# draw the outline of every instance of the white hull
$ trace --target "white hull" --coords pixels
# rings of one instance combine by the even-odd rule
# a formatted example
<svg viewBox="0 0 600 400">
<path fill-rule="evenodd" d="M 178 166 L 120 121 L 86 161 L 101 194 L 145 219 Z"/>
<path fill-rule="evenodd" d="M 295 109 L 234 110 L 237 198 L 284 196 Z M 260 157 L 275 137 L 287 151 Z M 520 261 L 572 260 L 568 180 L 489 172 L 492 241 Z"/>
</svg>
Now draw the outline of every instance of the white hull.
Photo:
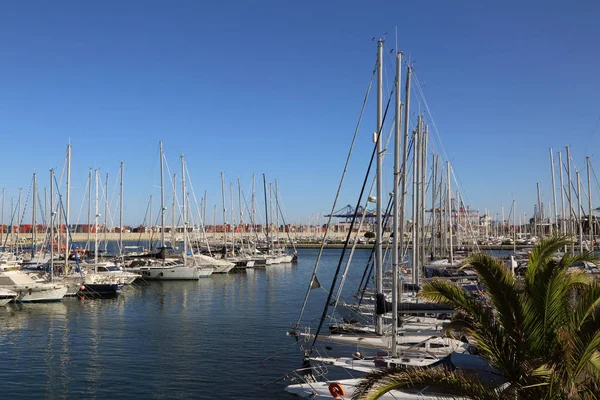
<svg viewBox="0 0 600 400">
<path fill-rule="evenodd" d="M 179 266 L 149 266 L 140 268 L 140 272 L 143 278 L 149 280 L 196 280 L 200 279 L 200 269 L 196 267 L 190 267 L 181 265 Z M 209 273 L 203 269 L 202 276 L 210 276 L 211 272 Z"/>
<path fill-rule="evenodd" d="M 271 265 L 285 263 L 291 263 L 293 258 L 293 256 L 288 254 L 280 254 L 282 255 L 267 256 L 266 263 L 267 265 Z"/>
<path fill-rule="evenodd" d="M 436 336 L 440 332 L 428 331 L 421 332 L 412 332 L 406 336 L 401 334 L 397 337 L 396 341 L 398 349 L 404 352 L 413 351 L 416 349 L 440 356 L 444 356 L 456 351 L 462 352 L 469 345 L 455 339 Z M 335 343 L 350 345 L 358 347 L 386 350 L 391 350 L 392 344 L 391 336 L 381 336 L 365 333 L 366 334 L 349 333 L 343 334 L 319 335 L 319 340 Z M 300 333 L 300 335 L 310 339 L 314 338 L 313 334 Z"/>
<path fill-rule="evenodd" d="M 290 385 L 285 388 L 287 392 L 302 398 L 315 399 L 333 399 L 330 389 L 330 385 L 335 384 L 339 384 L 342 388 L 344 392 L 343 399 L 350 399 L 354 393 L 356 387 L 361 381 L 361 379 L 346 379 L 337 381 L 318 382 Z M 463 397 L 457 397 L 441 394 L 434 394 L 428 395 L 415 392 L 407 392 L 395 390 L 382 395 L 379 399 L 388 400 L 416 400 L 435 399 L 439 400 L 444 399 L 466 399 Z M 340 398 L 339 396 L 334 398 Z"/>
<path fill-rule="evenodd" d="M 18 301 L 23 302 L 42 302 L 59 301 L 63 299 L 67 292 L 68 288 L 64 285 L 54 285 L 53 284 L 54 288 L 40 288 L 36 291 L 35 289 L 25 290 L 22 292 L 25 294 L 18 298 Z"/>
<path fill-rule="evenodd" d="M 7 289 L 17 293 L 16 301 L 27 302 L 60 301 L 65 295 L 68 289 L 65 285 L 58 283 L 49 283 L 33 279 L 30 275 L 20 271 L 2 271 L 0 274 L 0 289 Z"/>
</svg>

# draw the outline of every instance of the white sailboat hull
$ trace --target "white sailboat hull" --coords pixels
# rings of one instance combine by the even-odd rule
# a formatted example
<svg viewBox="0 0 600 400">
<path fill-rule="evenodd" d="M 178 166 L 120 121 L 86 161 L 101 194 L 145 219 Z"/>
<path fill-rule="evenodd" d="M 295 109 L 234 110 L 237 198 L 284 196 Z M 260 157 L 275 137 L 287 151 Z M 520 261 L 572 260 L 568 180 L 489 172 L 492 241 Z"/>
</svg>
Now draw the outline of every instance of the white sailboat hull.
<svg viewBox="0 0 600 400">
<path fill-rule="evenodd" d="M 143 278 L 149 280 L 199 280 L 202 274 L 203 277 L 211 276 L 212 270 L 209 271 L 202 268 L 202 273 L 200 268 L 180 265 L 181 266 L 153 266 L 140 268 L 140 272 Z"/>
<path fill-rule="evenodd" d="M 302 398 L 315 399 L 332 399 L 341 397 L 333 397 L 330 391 L 330 385 L 335 384 L 339 384 L 342 388 L 345 395 L 341 398 L 350 399 L 354 393 L 356 387 L 361 381 L 361 379 L 343 379 L 345 380 L 308 383 L 290 385 L 285 388 L 286 392 L 290 393 Z M 440 394 L 434 394 L 430 395 L 413 392 L 408 392 L 393 390 L 381 396 L 380 399 L 389 400 L 414 400 L 435 399 L 439 400 L 444 399 L 453 399 L 457 400 L 466 398 Z"/>
</svg>

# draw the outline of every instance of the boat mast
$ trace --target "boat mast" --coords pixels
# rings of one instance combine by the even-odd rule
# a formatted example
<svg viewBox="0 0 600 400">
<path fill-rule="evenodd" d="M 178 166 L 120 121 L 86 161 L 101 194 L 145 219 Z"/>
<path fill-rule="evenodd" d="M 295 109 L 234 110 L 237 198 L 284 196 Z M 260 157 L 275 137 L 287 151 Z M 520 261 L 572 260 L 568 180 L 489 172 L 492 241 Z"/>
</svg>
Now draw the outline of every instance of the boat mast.
<svg viewBox="0 0 600 400">
<path fill-rule="evenodd" d="M 584 249 L 583 244 L 583 233 L 582 224 L 581 201 L 581 188 L 580 175 L 580 171 L 576 171 L 577 191 L 577 195 L 578 217 L 577 215 L 578 221 L 578 231 L 580 249 L 579 250 L 582 254 Z"/>
<path fill-rule="evenodd" d="M 256 222 L 255 195 L 255 174 L 253 174 L 252 177 L 252 183 L 251 208 L 251 224 L 253 232 L 255 232 L 256 228 Z"/>
<path fill-rule="evenodd" d="M 273 184 L 271 181 L 269 184 L 269 208 L 272 219 L 271 219 L 274 224 L 275 231 L 271 240 L 272 243 L 274 239 L 276 242 L 278 239 L 278 229 L 277 216 L 273 208 Z"/>
<path fill-rule="evenodd" d="M 393 222 L 392 270 L 393 271 L 392 290 L 392 357 L 397 357 L 398 354 L 397 349 L 398 319 L 398 302 L 400 298 L 400 293 L 398 293 L 399 281 L 399 257 L 398 253 L 399 239 L 399 213 L 404 211 L 399 205 L 400 175 L 400 150 L 401 118 L 401 95 L 400 90 L 401 68 L 402 52 L 396 52 L 396 71 L 395 94 L 395 117 L 396 115 L 394 134 L 394 164 L 393 207 L 392 214 Z"/>
<path fill-rule="evenodd" d="M 64 272 L 66 276 L 68 269 L 69 247 L 69 242 L 70 238 L 69 231 L 70 203 L 70 191 L 71 169 L 71 146 L 70 143 L 67 147 L 67 167 L 66 190 L 66 199 L 65 222 L 66 227 L 65 244 L 65 257 Z"/>
<path fill-rule="evenodd" d="M 561 197 L 561 231 L 563 235 L 566 235 L 565 214 L 564 188 L 563 177 L 563 171 L 562 154 L 559 150 L 558 154 L 559 156 L 559 175 L 560 183 L 561 191 L 560 189 Z M 566 245 L 565 247 L 565 252 L 566 250 Z"/>
<path fill-rule="evenodd" d="M 227 250 L 227 241 L 226 220 L 226 214 L 225 199 L 224 178 L 224 172 L 221 172 L 222 200 L 223 223 L 223 236 L 225 253 Z"/>
<path fill-rule="evenodd" d="M 550 153 L 551 171 L 551 178 L 552 186 L 553 200 L 554 208 L 553 206 L 554 216 L 554 222 L 556 225 L 556 229 L 558 233 L 558 228 L 557 205 L 556 197 L 555 180 L 555 171 L 554 164 L 553 151 L 551 147 L 550 149 Z M 551 229 L 550 232 L 551 236 L 554 228 L 552 222 L 550 225 Z"/>
<path fill-rule="evenodd" d="M 124 163 L 125 162 L 121 161 L 120 168 L 120 208 L 119 206 L 120 211 L 119 222 L 120 226 L 119 243 L 119 252 L 122 256 L 123 252 L 123 202 L 124 190 L 123 192 L 124 186 Z"/>
<path fill-rule="evenodd" d="M 149 202 L 149 223 L 150 227 L 149 232 L 149 237 L 148 248 L 151 249 L 152 249 L 152 245 L 153 227 L 152 208 L 153 207 L 152 200 L 152 195 L 150 195 Z"/>
<path fill-rule="evenodd" d="M 383 47 L 384 41 L 380 38 L 378 41 L 377 66 L 377 105 L 376 134 L 375 138 L 377 143 L 377 162 L 376 179 L 377 183 L 376 188 L 376 224 L 375 251 L 376 255 L 375 260 L 375 273 L 376 295 L 382 294 L 383 290 L 382 255 L 382 192 L 383 188 L 382 177 L 382 164 L 383 142 L 381 139 L 382 130 L 383 100 Z M 376 322 L 375 331 L 377 335 L 383 335 L 383 315 L 376 315 Z"/>
<path fill-rule="evenodd" d="M 240 178 L 237 179 L 238 195 L 239 216 L 239 223 L 240 227 L 242 227 L 244 233 L 246 230 L 244 226 L 243 228 L 243 210 L 241 194 L 241 189 Z M 243 237 L 241 233 L 241 242 L 240 249 L 243 250 L 244 244 Z"/>
<path fill-rule="evenodd" d="M 21 226 L 22 221 L 21 220 L 21 206 L 22 192 L 22 188 L 19 188 L 19 193 L 17 205 L 17 228 L 15 246 L 15 248 L 18 252 L 19 245 L 19 241 Z"/>
<path fill-rule="evenodd" d="M 164 255 L 165 247 L 165 213 L 166 209 L 164 201 L 164 182 L 163 159 L 163 152 L 162 141 L 159 142 L 160 164 L 160 180 L 161 196 L 160 200 L 161 208 L 161 251 Z M 163 255 L 162 260 L 163 267 L 165 263 L 165 258 Z"/>
<path fill-rule="evenodd" d="M 586 156 L 587 180 L 588 202 L 588 225 L 590 240 L 591 245 L 589 250 L 594 252 L 594 222 L 592 212 L 593 212 L 592 205 L 592 198 L 590 176 L 590 157 Z"/>
<path fill-rule="evenodd" d="M 418 238 L 419 200 L 418 201 L 419 193 L 418 187 L 419 177 L 418 178 L 419 170 L 419 133 L 421 122 L 420 116 L 418 116 L 417 129 L 413 130 L 413 174 L 412 172 L 413 179 L 412 202 L 412 282 L 418 286 L 418 274 L 419 270 L 418 249 L 419 249 Z"/>
<path fill-rule="evenodd" d="M 432 202 L 431 237 L 431 253 L 430 259 L 433 260 L 435 259 L 436 251 L 436 237 L 435 233 L 436 227 L 436 217 L 437 213 L 436 206 L 437 184 L 438 162 L 438 156 L 433 154 L 433 171 L 432 169 L 433 176 L 431 188 L 432 188 Z"/>
<path fill-rule="evenodd" d="M 537 202 L 538 207 L 537 212 L 534 219 L 535 223 L 536 236 L 538 233 L 540 238 L 543 238 L 543 230 L 542 225 L 543 227 L 542 214 L 543 214 L 542 209 L 541 203 L 540 186 L 538 181 L 537 186 L 537 198 L 538 204 Z"/>
<path fill-rule="evenodd" d="M 89 169 L 88 182 L 88 203 L 87 224 L 87 243 L 86 248 L 90 249 L 91 243 L 91 209 L 92 187 L 92 168 Z"/>
<path fill-rule="evenodd" d="M 270 254 L 269 232 L 268 210 L 267 195 L 266 182 L 266 178 L 264 172 L 263 174 L 263 183 L 265 207 L 265 213 L 266 235 L 267 249 Z"/>
<path fill-rule="evenodd" d="M 95 206 L 94 229 L 94 234 L 95 232 L 94 238 L 95 242 L 94 249 L 94 262 L 97 269 L 98 259 L 98 217 L 100 216 L 99 211 L 99 172 L 97 168 L 95 171 Z"/>
<path fill-rule="evenodd" d="M 569 146 L 566 146 L 567 176 L 568 195 L 569 209 L 569 235 L 573 235 L 574 231 L 573 222 L 573 204 L 572 200 L 571 179 L 570 161 L 571 159 L 570 154 L 570 150 Z M 574 241 L 571 241 L 571 253 L 574 254 L 574 245 L 575 245 Z"/>
<path fill-rule="evenodd" d="M 109 211 L 108 198 L 109 173 L 107 171 L 105 178 L 105 205 L 104 226 L 104 251 L 106 255 L 108 244 L 108 215 Z"/>
<path fill-rule="evenodd" d="M 406 194 L 407 163 L 408 153 L 409 129 L 409 117 L 410 95 L 410 88 L 412 67 L 408 65 L 407 72 L 405 90 L 404 119 L 402 161 L 402 169 L 401 184 L 400 197 L 401 211 L 399 215 L 399 220 L 398 222 L 400 231 L 398 233 L 401 246 L 400 256 L 403 257 L 406 252 L 406 248 L 409 244 L 404 242 L 405 222 L 404 213 Z"/>
<path fill-rule="evenodd" d="M 32 222 L 32 259 L 35 255 L 36 251 L 36 233 L 37 227 L 36 204 L 37 190 L 36 173 L 34 173 L 33 176 L 33 199 Z"/>
<path fill-rule="evenodd" d="M 448 209 L 449 231 L 449 260 L 451 266 L 454 262 L 453 255 L 453 234 L 451 200 L 452 193 L 451 190 L 451 168 L 450 161 L 447 161 L 447 205 Z"/>
<path fill-rule="evenodd" d="M 230 207 L 231 223 L 230 225 L 232 230 L 231 234 L 232 242 L 232 255 L 235 255 L 235 214 L 234 210 L 233 193 L 233 186 L 231 180 L 230 182 Z"/>
<path fill-rule="evenodd" d="M 183 201 L 182 206 L 183 232 L 184 236 L 182 257 L 183 255 L 183 263 L 185 264 L 187 253 L 187 220 L 186 197 L 186 191 L 185 168 L 185 161 L 183 153 L 180 157 L 181 158 L 182 180 L 182 197 Z"/>
<path fill-rule="evenodd" d="M 54 221 L 53 200 L 54 170 L 50 169 L 50 218 L 49 222 L 50 226 L 50 281 L 53 282 L 54 276 Z M 4 192 L 3 194 L 3 200 L 4 198 Z"/>
<path fill-rule="evenodd" d="M 420 195 L 421 203 L 420 209 L 421 237 L 420 241 L 421 245 L 420 264 L 422 266 L 424 266 L 425 260 L 425 234 L 426 230 L 425 223 L 426 194 L 426 185 L 427 163 L 427 156 L 428 126 L 426 123 L 424 131 L 422 131 L 421 150 L 421 191 Z M 423 123 L 423 116 L 422 121 Z"/>
<path fill-rule="evenodd" d="M 173 183 L 172 190 L 172 200 L 171 223 L 171 246 L 174 250 L 175 249 L 176 243 L 176 231 L 175 233 L 176 227 L 175 217 L 176 199 L 176 173 L 174 173 L 172 183 Z"/>
</svg>

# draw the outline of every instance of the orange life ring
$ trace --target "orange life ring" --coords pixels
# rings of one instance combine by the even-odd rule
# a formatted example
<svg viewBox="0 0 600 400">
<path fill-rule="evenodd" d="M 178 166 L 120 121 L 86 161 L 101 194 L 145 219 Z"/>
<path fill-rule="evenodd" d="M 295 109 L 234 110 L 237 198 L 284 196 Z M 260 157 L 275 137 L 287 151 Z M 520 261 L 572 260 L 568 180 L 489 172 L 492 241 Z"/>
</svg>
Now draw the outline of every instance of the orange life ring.
<svg viewBox="0 0 600 400">
<path fill-rule="evenodd" d="M 341 398 L 343 397 L 345 393 L 341 384 L 337 382 L 336 382 L 329 384 L 329 391 L 333 398 Z"/>
</svg>

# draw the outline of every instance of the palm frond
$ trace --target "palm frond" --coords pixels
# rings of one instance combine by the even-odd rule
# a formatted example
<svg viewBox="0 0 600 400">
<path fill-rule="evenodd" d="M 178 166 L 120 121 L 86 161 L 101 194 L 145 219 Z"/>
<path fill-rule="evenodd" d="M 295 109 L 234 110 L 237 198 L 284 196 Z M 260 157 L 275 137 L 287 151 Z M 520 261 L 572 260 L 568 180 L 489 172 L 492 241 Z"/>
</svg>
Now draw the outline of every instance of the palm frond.
<svg viewBox="0 0 600 400">
<path fill-rule="evenodd" d="M 461 398 L 469 398 L 475 400 L 494 400 L 505 399 L 504 394 L 494 388 L 484 384 L 475 376 L 449 370 L 445 368 L 431 368 L 427 369 L 397 370 L 389 369 L 367 374 L 362 382 L 357 386 L 352 399 L 357 400 L 374 400 L 393 390 L 416 389 L 432 385 L 441 392 Z"/>
<path fill-rule="evenodd" d="M 523 317 L 515 279 L 501 261 L 496 258 L 490 256 L 482 253 L 478 253 L 470 257 L 469 262 L 472 267 L 476 270 L 495 310 L 507 334 L 509 334 L 514 337 L 519 337 L 518 327 L 520 327 Z"/>
<path fill-rule="evenodd" d="M 557 252 L 572 242 L 570 238 L 566 236 L 551 236 L 543 239 L 532 248 L 528 263 L 528 266 L 525 275 L 525 280 L 527 285 L 532 286 L 533 284 L 533 279 L 537 276 L 539 267 L 544 267 L 552 258 Z"/>
</svg>

